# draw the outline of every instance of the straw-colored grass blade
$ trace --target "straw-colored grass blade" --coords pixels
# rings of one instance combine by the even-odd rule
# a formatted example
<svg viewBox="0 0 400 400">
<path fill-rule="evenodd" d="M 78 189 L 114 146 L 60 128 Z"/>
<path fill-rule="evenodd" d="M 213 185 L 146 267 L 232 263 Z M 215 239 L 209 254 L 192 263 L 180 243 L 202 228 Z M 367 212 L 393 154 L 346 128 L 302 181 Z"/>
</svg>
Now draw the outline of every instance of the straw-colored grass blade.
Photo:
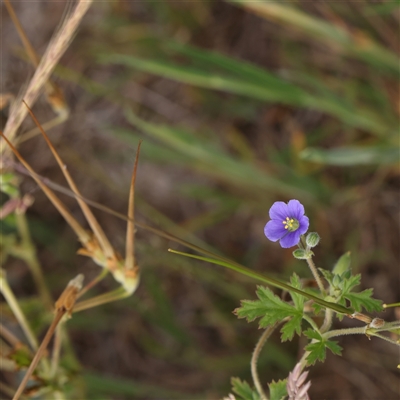
<svg viewBox="0 0 400 400">
<path fill-rule="evenodd" d="M 82 196 L 73 179 L 69 173 L 66 166 L 57 151 L 52 144 L 50 140 L 37 119 L 28 105 L 24 102 L 27 108 L 29 113 L 37 126 L 41 132 L 45 140 L 57 162 L 72 191 L 77 195 L 76 199 L 90 226 L 103 251 L 106 258 L 114 258 L 115 254 L 114 250 L 101 227 L 94 216 L 87 204 L 82 200 Z"/>
<path fill-rule="evenodd" d="M 134 168 L 132 175 L 129 196 L 128 217 L 126 239 L 126 248 L 125 267 L 128 271 L 134 269 L 135 265 L 135 261 L 134 246 L 135 246 L 134 239 L 135 234 L 134 217 L 134 193 L 138 162 L 141 144 L 141 140 L 138 145 L 135 159 Z"/>
<path fill-rule="evenodd" d="M 25 91 L 21 97 L 25 99 L 28 104 L 34 104 L 41 91 L 42 87 L 48 80 L 57 63 L 67 48 L 78 27 L 81 20 L 92 3 L 92 0 L 79 0 L 71 13 L 69 13 L 49 44 L 36 70 Z M 13 103 L 4 131 L 8 138 L 13 141 L 16 135 L 17 130 L 27 114 L 27 109 L 17 101 Z M 3 151 L 2 143 L 0 143 L 0 152 Z"/>
<path fill-rule="evenodd" d="M 30 173 L 32 177 L 38 185 L 43 191 L 56 208 L 64 218 L 74 231 L 83 245 L 90 242 L 92 239 L 90 235 L 79 223 L 72 215 L 67 208 L 51 189 L 47 187 L 37 175 L 31 166 L 30 166 L 19 152 L 2 132 L 0 130 L 0 136 L 5 140 L 9 147 L 17 158 L 21 163 Z"/>
</svg>

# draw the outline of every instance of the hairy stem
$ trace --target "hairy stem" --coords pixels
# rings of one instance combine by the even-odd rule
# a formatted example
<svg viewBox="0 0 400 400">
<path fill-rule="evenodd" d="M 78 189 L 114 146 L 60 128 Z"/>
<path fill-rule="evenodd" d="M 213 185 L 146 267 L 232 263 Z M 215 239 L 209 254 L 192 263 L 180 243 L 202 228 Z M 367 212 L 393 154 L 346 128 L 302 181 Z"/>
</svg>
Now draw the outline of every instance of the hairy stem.
<svg viewBox="0 0 400 400">
<path fill-rule="evenodd" d="M 325 311 L 325 316 L 324 321 L 321 327 L 320 328 L 320 332 L 323 333 L 328 332 L 332 325 L 333 312 L 332 310 L 327 308 Z"/>
<path fill-rule="evenodd" d="M 310 258 L 306 259 L 308 265 L 312 273 L 322 295 L 325 295 L 325 289 L 321 279 L 319 275 L 316 267 L 312 259 L 313 258 Z"/>
<path fill-rule="evenodd" d="M 269 400 L 265 393 L 259 379 L 257 368 L 257 364 L 259 356 L 263 347 L 268 339 L 274 331 L 278 325 L 277 323 L 266 328 L 258 341 L 252 355 L 251 362 L 251 368 L 252 378 L 257 391 L 260 396 L 261 400 Z"/>
<path fill-rule="evenodd" d="M 333 337 L 346 335 L 357 334 L 366 334 L 366 331 L 368 327 L 368 324 L 367 326 L 351 328 L 333 330 L 325 333 L 322 336 L 323 338 L 328 339 Z"/>
</svg>

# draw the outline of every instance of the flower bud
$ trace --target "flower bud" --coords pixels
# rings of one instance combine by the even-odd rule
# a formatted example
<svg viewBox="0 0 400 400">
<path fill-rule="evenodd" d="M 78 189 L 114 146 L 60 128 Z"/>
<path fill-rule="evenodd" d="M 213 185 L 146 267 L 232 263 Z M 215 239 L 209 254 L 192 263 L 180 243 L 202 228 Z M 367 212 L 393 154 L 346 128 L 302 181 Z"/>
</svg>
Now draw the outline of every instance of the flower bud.
<svg viewBox="0 0 400 400">
<path fill-rule="evenodd" d="M 333 273 L 338 275 L 342 275 L 345 272 L 350 268 L 351 255 L 349 251 L 348 251 L 340 257 L 338 261 L 336 263 L 333 269 Z"/>
<path fill-rule="evenodd" d="M 309 251 L 302 249 L 297 249 L 292 252 L 293 256 L 297 259 L 307 259 L 311 258 L 311 257 L 313 253 L 310 251 Z"/>
<path fill-rule="evenodd" d="M 312 232 L 308 234 L 306 238 L 306 243 L 308 247 L 312 248 L 318 245 L 320 238 L 319 234 L 315 232 Z"/>
</svg>

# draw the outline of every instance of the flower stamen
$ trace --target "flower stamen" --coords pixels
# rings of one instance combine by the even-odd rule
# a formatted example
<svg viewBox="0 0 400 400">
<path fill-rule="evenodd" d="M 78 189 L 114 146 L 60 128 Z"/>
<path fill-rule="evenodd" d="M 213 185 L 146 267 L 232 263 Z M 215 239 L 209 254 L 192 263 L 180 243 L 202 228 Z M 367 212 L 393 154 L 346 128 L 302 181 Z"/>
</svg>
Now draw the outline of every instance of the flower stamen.
<svg viewBox="0 0 400 400">
<path fill-rule="evenodd" d="M 290 232 L 296 231 L 299 227 L 299 222 L 297 219 L 293 218 L 286 217 L 286 220 L 285 220 L 281 222 L 285 225 L 284 228 Z"/>
</svg>

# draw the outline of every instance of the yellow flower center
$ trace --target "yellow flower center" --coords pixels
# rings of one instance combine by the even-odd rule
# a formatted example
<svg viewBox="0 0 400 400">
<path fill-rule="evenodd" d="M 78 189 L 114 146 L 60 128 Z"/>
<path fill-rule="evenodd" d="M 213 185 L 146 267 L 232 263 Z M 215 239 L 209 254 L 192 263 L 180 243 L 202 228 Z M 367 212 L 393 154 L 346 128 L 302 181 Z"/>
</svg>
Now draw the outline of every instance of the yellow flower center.
<svg viewBox="0 0 400 400">
<path fill-rule="evenodd" d="M 299 223 L 297 219 L 286 217 L 286 220 L 285 220 L 281 222 L 285 225 L 284 228 L 291 232 L 296 231 L 299 227 Z"/>
</svg>

